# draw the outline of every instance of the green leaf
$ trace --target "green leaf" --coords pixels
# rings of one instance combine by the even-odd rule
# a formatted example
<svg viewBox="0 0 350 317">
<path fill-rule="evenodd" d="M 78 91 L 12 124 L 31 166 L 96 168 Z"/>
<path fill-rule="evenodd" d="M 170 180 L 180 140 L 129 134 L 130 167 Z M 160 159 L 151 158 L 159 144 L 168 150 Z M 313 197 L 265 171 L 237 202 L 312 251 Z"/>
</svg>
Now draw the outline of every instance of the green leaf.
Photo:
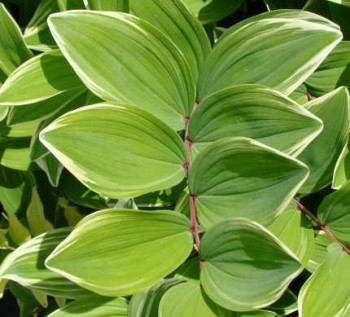
<svg viewBox="0 0 350 317">
<path fill-rule="evenodd" d="M 339 31 L 327 25 L 294 18 L 267 18 L 248 23 L 240 27 L 234 27 L 228 30 L 224 36 L 220 38 L 206 61 L 204 70 L 200 77 L 198 96 L 200 100 L 217 91 L 237 84 L 262 84 L 278 90 L 286 94 L 293 92 L 307 77 L 311 75 L 341 39 L 342 35 Z M 309 45 L 311 37 L 314 45 Z M 271 56 L 273 56 L 273 64 L 271 64 Z"/>
<path fill-rule="evenodd" d="M 183 142 L 177 134 L 162 122 L 141 109 L 118 105 L 104 104 L 99 104 L 91 106 L 84 107 L 63 116 L 52 123 L 41 132 L 40 139 L 44 144 L 73 175 L 89 188 L 108 197 L 115 198 L 130 198 L 156 190 L 167 188 L 177 184 L 185 177 L 185 171 L 182 165 L 185 161 L 185 151 Z M 94 122 L 91 126 L 85 123 Z M 98 159 L 95 158 L 98 152 Z"/>
<path fill-rule="evenodd" d="M 294 9 L 302 9 L 304 5 L 307 0 L 264 0 L 269 10 L 284 9 L 289 9 L 287 8 Z"/>
<path fill-rule="evenodd" d="M 350 296 L 350 286 L 348 276 L 349 276 L 350 258 L 349 254 L 342 251 L 339 246 L 333 246 L 329 253 L 326 260 L 303 286 L 299 295 L 299 311 L 300 317 L 327 317 L 331 316 L 344 317 L 348 317 L 350 312 L 349 300 Z"/>
<path fill-rule="evenodd" d="M 0 3 L 0 66 L 0 70 L 7 75 L 10 75 L 17 67 L 28 59 L 32 57 L 32 54 L 26 46 L 24 41 L 19 27 L 6 9 L 5 4 Z"/>
<path fill-rule="evenodd" d="M 190 228 L 191 224 L 187 218 L 179 213 L 166 211 L 140 211 L 121 209 L 109 209 L 94 213 L 84 218 L 67 238 L 55 250 L 46 261 L 47 267 L 77 283 L 83 287 L 105 296 L 119 296 L 135 294 L 150 287 L 170 273 L 186 260 L 192 250 L 193 244 Z M 100 273 L 103 267 L 103 274 Z"/>
<path fill-rule="evenodd" d="M 305 215 L 298 211 L 294 203 L 290 203 L 286 209 L 274 220 L 272 224 L 268 226 L 268 229 L 289 248 L 291 249 L 305 268 L 312 254 L 314 246 L 314 231 L 311 225 L 309 220 L 305 216 Z"/>
<path fill-rule="evenodd" d="M 57 4 L 57 0 L 45 0 L 41 1 L 34 14 L 27 26 L 24 32 L 24 38 L 26 43 L 28 47 L 34 50 L 41 51 L 46 51 L 57 47 L 57 46 L 51 34 L 47 23 L 47 19 L 49 15 L 55 12 L 60 11 Z"/>
<path fill-rule="evenodd" d="M 327 227 L 335 236 L 338 239 L 349 245 L 350 245 L 350 234 L 349 230 L 350 222 L 350 183 L 346 183 L 345 185 L 335 192 L 331 194 L 326 196 L 323 200 L 318 209 L 317 215 L 320 222 L 327 226 Z"/>
<path fill-rule="evenodd" d="M 213 143 L 202 151 L 194 161 L 189 176 L 189 184 L 190 192 L 195 196 L 199 222 L 207 228 L 224 219 L 235 216 L 240 216 L 248 218 L 267 224 L 271 222 L 275 216 L 281 212 L 287 205 L 308 175 L 308 169 L 304 164 L 276 150 L 251 139 L 243 138 L 227 138 Z"/>
<path fill-rule="evenodd" d="M 9 289 L 14 296 L 16 297 L 18 305 L 20 309 L 20 313 L 19 317 L 25 317 L 30 316 L 34 309 L 38 308 L 39 305 L 32 292 L 26 288 L 25 288 L 18 284 L 13 282 L 9 282 L 11 283 L 8 283 Z"/>
<path fill-rule="evenodd" d="M 282 151 L 295 154 L 300 152 L 319 134 L 322 129 L 322 122 L 315 116 L 288 98 L 276 91 L 261 86 L 251 85 L 231 87 L 220 91 L 204 99 L 191 117 L 189 125 L 189 136 L 193 144 L 193 149 L 197 151 L 208 143 L 227 137 L 243 136 L 251 138 Z"/>
<path fill-rule="evenodd" d="M 70 10 L 85 9 L 85 5 L 84 4 L 86 0 L 57 0 L 57 4 L 60 10 L 63 11 Z"/>
<path fill-rule="evenodd" d="M 64 306 L 56 310 L 52 313 L 47 316 L 50 317 L 75 317 L 79 315 L 83 315 L 85 317 L 127 317 L 127 312 L 128 306 L 126 301 L 122 298 L 114 298 L 100 297 L 96 295 L 93 295 L 88 297 L 71 302 Z"/>
<path fill-rule="evenodd" d="M 350 178 L 350 163 L 349 140 L 348 142 L 344 147 L 339 157 L 335 166 L 333 175 L 332 184 L 332 188 L 334 189 L 338 189 L 347 182 Z"/>
<path fill-rule="evenodd" d="M 11 107 L 8 115 L 6 123 L 10 126 L 15 126 L 19 125 L 23 123 L 35 122 L 35 123 L 48 118 L 52 116 L 61 109 L 67 104 L 75 99 L 83 92 L 79 90 L 69 90 L 47 99 L 23 106 Z"/>
<path fill-rule="evenodd" d="M 152 24 L 164 33 L 169 38 L 174 42 L 184 55 L 192 72 L 193 77 L 197 80 L 199 71 L 202 67 L 204 61 L 210 52 L 211 50 L 209 39 L 199 21 L 194 18 L 183 3 L 179 0 L 166 1 L 160 0 L 130 0 L 131 9 L 135 15 L 136 15 Z"/>
<path fill-rule="evenodd" d="M 69 65 L 59 50 L 52 50 L 34 57 L 16 69 L 8 78 L 0 89 L 0 105 L 7 105 L 18 106 L 38 102 L 57 95 L 69 90 L 84 90 L 85 88 L 79 79 Z M 20 91 L 17 87 L 21 87 Z"/>
<path fill-rule="evenodd" d="M 321 119 L 324 124 L 324 128 L 320 135 L 304 150 L 298 158 L 310 167 L 310 175 L 300 190 L 300 193 L 308 193 L 317 191 L 325 187 L 331 183 L 335 166 L 340 155 L 348 139 L 349 125 L 349 94 L 346 88 L 341 87 L 336 90 L 329 93 L 323 96 L 313 100 L 306 104 L 306 108 Z"/>
<path fill-rule="evenodd" d="M 200 276 L 202 286 L 207 295 L 217 304 L 230 310 L 245 311 L 264 307 L 276 301 L 283 293 L 289 284 L 301 271 L 300 264 L 293 253 L 274 236 L 262 226 L 243 218 L 230 218 L 209 229 L 202 239 L 200 253 L 203 264 Z"/>
<path fill-rule="evenodd" d="M 0 281 L 5 279 L 14 281 L 28 288 L 54 296 L 69 298 L 79 298 L 90 293 L 74 284 L 56 273 L 49 270 L 43 265 L 46 258 L 52 251 L 67 235 L 71 229 L 65 228 L 61 228 L 38 236 L 30 240 L 23 244 L 5 258 L 0 267 Z"/>
<path fill-rule="evenodd" d="M 284 294 L 283 294 L 281 298 L 267 308 L 272 311 L 273 311 L 277 314 L 284 316 L 292 313 L 298 310 L 298 303 L 297 298 L 288 288 Z"/>
<path fill-rule="evenodd" d="M 30 230 L 33 236 L 36 236 L 54 229 L 52 225 L 46 218 L 44 212 L 44 208 L 39 195 L 35 186 L 32 189 L 32 196 L 30 204 L 28 205 L 27 212 L 27 219 Z"/>
<path fill-rule="evenodd" d="M 62 164 L 50 153 L 48 153 L 48 154 L 41 157 L 36 160 L 35 163 L 44 171 L 47 176 L 50 183 L 53 187 L 58 187 L 60 179 L 62 173 L 64 168 Z"/>
<path fill-rule="evenodd" d="M 332 242 L 328 236 L 322 231 L 317 231 L 315 235 L 315 243 L 313 252 L 311 257 L 308 262 L 307 269 L 308 271 L 313 272 L 323 263 L 327 255 L 327 249 L 328 247 Z"/>
<path fill-rule="evenodd" d="M 201 288 L 199 281 L 189 281 L 191 282 L 182 283 L 171 288 L 167 291 L 160 302 L 159 313 L 158 317 L 176 317 L 180 316 L 185 317 L 214 317 L 218 316 L 227 317 L 236 317 L 236 313 L 227 311 L 214 303 L 208 298 Z"/>
<path fill-rule="evenodd" d="M 115 11 L 119 11 L 128 12 L 129 10 L 129 0 L 106 0 L 102 1 L 98 0 L 87 0 L 88 8 L 92 10 L 96 10 Z"/>
<path fill-rule="evenodd" d="M 0 200 L 4 210 L 8 213 L 16 214 L 20 213 L 24 214 L 26 208 L 30 201 L 31 197 L 31 181 L 30 174 L 25 172 L 9 169 L 0 165 Z"/>
<path fill-rule="evenodd" d="M 146 291 L 135 295 L 130 299 L 128 310 L 128 317 L 151 317 L 158 316 L 158 308 L 162 297 L 167 290 L 180 283 L 184 281 L 177 279 L 164 279 Z"/>
<path fill-rule="evenodd" d="M 350 42 L 344 41 L 337 45 L 337 46 L 323 62 L 313 74 L 306 80 L 306 84 L 308 89 L 312 95 L 316 96 L 320 96 L 333 90 L 340 86 L 345 86 L 350 87 Z"/>
<path fill-rule="evenodd" d="M 91 91 L 106 101 L 120 101 L 133 104 L 153 114 L 177 130 L 184 129 L 184 122 L 183 117 L 189 115 L 195 99 L 194 92 L 194 82 L 187 64 L 178 48 L 160 31 L 148 23 L 133 16 L 116 12 L 78 11 L 73 11 L 51 15 L 49 25 L 55 39 L 68 61 L 84 83 Z M 85 29 L 83 34 L 78 30 Z"/>
<path fill-rule="evenodd" d="M 197 18 L 203 23 L 214 23 L 219 21 L 228 16 L 237 10 L 242 4 L 244 0 L 229 1 L 231 0 L 211 0 L 207 1 L 199 0 L 183 0 L 184 3 L 196 18 Z"/>
<path fill-rule="evenodd" d="M 29 150 L 30 138 L 18 138 L 0 137 L 0 164 L 8 168 L 19 170 L 26 171 L 30 165 Z"/>
<path fill-rule="evenodd" d="M 8 213 L 7 215 L 9 223 L 9 226 L 8 230 L 10 238 L 18 245 L 20 245 L 31 239 L 31 236 L 29 230 L 20 222 L 15 214 Z"/>
</svg>

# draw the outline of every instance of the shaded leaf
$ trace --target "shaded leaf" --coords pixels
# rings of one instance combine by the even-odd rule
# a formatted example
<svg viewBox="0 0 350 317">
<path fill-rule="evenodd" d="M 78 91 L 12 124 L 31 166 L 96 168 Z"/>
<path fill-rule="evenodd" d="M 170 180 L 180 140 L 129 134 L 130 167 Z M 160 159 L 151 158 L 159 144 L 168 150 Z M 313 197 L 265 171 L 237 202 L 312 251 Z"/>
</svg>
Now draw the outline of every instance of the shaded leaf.
<svg viewBox="0 0 350 317">
<path fill-rule="evenodd" d="M 273 311 L 277 314 L 284 316 L 292 313 L 298 310 L 298 303 L 297 298 L 293 293 L 293 292 L 288 289 L 287 289 L 280 299 L 268 307 L 269 310 Z"/>
<path fill-rule="evenodd" d="M 57 0 L 44 0 L 41 1 L 34 14 L 27 26 L 24 32 L 24 38 L 26 43 L 28 47 L 34 50 L 42 51 L 46 51 L 51 49 L 57 47 L 57 46 L 50 32 L 49 28 L 47 24 L 47 19 L 49 15 L 55 12 L 60 11 L 57 4 Z"/>
<path fill-rule="evenodd" d="M 59 50 L 52 50 L 36 56 L 32 58 L 15 70 L 8 78 L 0 89 L 0 104 L 3 105 L 17 106 L 34 103 L 47 99 L 69 90 L 85 90 L 85 88 L 65 59 Z M 20 91 L 17 87 L 21 87 Z"/>
<path fill-rule="evenodd" d="M 39 195 L 35 186 L 32 189 L 32 196 L 30 204 L 28 205 L 27 212 L 27 219 L 30 230 L 33 236 L 36 236 L 49 231 L 53 230 L 54 228 L 50 222 L 46 219 L 44 212 L 44 207 L 42 203 Z"/>
<path fill-rule="evenodd" d="M 5 258 L 0 267 L 0 281 L 5 279 L 14 281 L 28 288 L 54 296 L 69 298 L 79 298 L 90 293 L 74 284 L 56 273 L 49 270 L 44 266 L 44 262 L 47 257 L 60 242 L 67 236 L 71 229 L 65 228 L 61 228 L 38 236 L 30 240 L 23 244 Z"/>
<path fill-rule="evenodd" d="M 193 244 L 189 220 L 181 214 L 167 211 L 153 211 L 149 212 L 121 209 L 109 209 L 94 213 L 84 218 L 67 238 L 51 254 L 45 262 L 48 267 L 78 284 L 101 295 L 110 296 L 120 296 L 138 293 L 150 287 L 170 273 L 186 260 L 192 249 Z M 100 272 L 102 266 L 104 274 Z M 90 239 L 93 234 L 94 239 Z"/>
<path fill-rule="evenodd" d="M 189 114 L 194 103 L 194 82 L 189 70 L 188 66 L 179 50 L 175 46 L 166 36 L 153 26 L 133 16 L 117 12 L 87 11 L 72 11 L 51 15 L 49 22 L 50 28 L 56 41 L 67 59 L 80 78 L 91 91 L 106 101 L 119 101 L 131 103 L 153 114 L 177 130 L 183 129 L 184 125 L 183 117 Z M 85 33 L 79 32 L 83 28 Z"/>
<path fill-rule="evenodd" d="M 200 254 L 202 260 L 204 261 L 200 275 L 201 283 L 206 294 L 219 305 L 228 309 L 238 311 L 245 311 L 264 307 L 276 301 L 283 293 L 289 284 L 301 271 L 300 264 L 293 253 L 268 231 L 260 225 L 243 218 L 232 218 L 220 223 L 208 230 L 202 239 Z"/>
<path fill-rule="evenodd" d="M 350 178 L 350 164 L 349 145 L 349 141 L 344 147 L 336 163 L 333 175 L 332 184 L 332 188 L 334 189 L 338 189 L 347 182 Z"/>
<path fill-rule="evenodd" d="M 197 151 L 208 143 L 227 137 L 243 136 L 251 138 L 282 151 L 290 153 L 299 153 L 319 134 L 322 129 L 322 122 L 315 116 L 288 98 L 276 91 L 261 86 L 251 85 L 246 85 L 228 88 L 220 91 L 203 100 L 191 117 L 189 125 L 189 137 L 194 144 L 192 145 Z"/>
<path fill-rule="evenodd" d="M 158 283 L 148 290 L 133 296 L 132 297 L 129 303 L 128 310 L 128 317 L 151 317 L 158 316 L 158 310 L 159 304 L 164 294 L 167 290 L 180 283 L 183 282 L 181 279 L 164 279 Z"/>
<path fill-rule="evenodd" d="M 212 23 L 217 22 L 228 16 L 237 10 L 242 5 L 243 1 L 241 0 L 232 1 L 222 0 L 211 0 L 207 1 L 197 0 L 183 0 L 184 3 L 189 9 L 195 17 L 199 19 L 203 23 Z"/>
<path fill-rule="evenodd" d="M 306 104 L 306 108 L 320 118 L 324 124 L 324 128 L 320 135 L 299 155 L 298 159 L 307 164 L 310 169 L 310 175 L 300 190 L 300 193 L 308 193 L 318 191 L 331 183 L 335 166 L 339 156 L 347 141 L 349 129 L 349 94 L 346 88 L 342 87 L 323 96 L 313 100 Z"/>
<path fill-rule="evenodd" d="M 320 96 L 333 90 L 340 86 L 345 86 L 350 87 L 350 42 L 344 41 L 337 45 L 337 46 L 310 77 L 306 80 L 306 84 L 308 88 L 312 95 L 316 96 Z"/>
<path fill-rule="evenodd" d="M 92 10 L 98 10 L 115 11 L 119 11 L 128 12 L 129 10 L 129 0 L 106 0 L 102 1 L 98 0 L 87 0 L 88 8 Z"/>
<path fill-rule="evenodd" d="M 47 316 L 50 317 L 73 317 L 79 315 L 83 315 L 86 317 L 127 317 L 127 303 L 125 299 L 121 298 L 114 298 L 100 297 L 96 295 L 93 295 L 88 297 L 71 302 L 64 306 L 56 310 L 52 313 Z"/>
<path fill-rule="evenodd" d="M 195 196 L 199 222 L 207 228 L 224 219 L 235 216 L 240 216 L 252 219 L 267 224 L 271 222 L 275 216 L 281 212 L 287 205 L 308 175 L 308 168 L 300 162 L 282 153 L 253 140 L 245 138 L 227 138 L 213 143 L 202 151 L 194 161 L 189 176 L 189 184 L 190 192 Z"/>
<path fill-rule="evenodd" d="M 0 30 L 1 28 L 0 37 L 0 70 L 7 75 L 9 75 L 20 65 L 28 59 L 32 57 L 32 54 L 26 46 L 24 41 L 19 27 L 6 9 L 4 4 L 0 3 Z"/>
<path fill-rule="evenodd" d="M 311 257 L 308 262 L 307 269 L 308 271 L 313 272 L 323 263 L 327 255 L 327 249 L 328 247 L 332 242 L 328 236 L 322 231 L 317 231 L 315 237 L 315 243 L 313 252 Z"/>
<path fill-rule="evenodd" d="M 27 241 L 31 239 L 31 235 L 28 229 L 20 222 L 15 214 L 8 213 L 7 215 L 9 223 L 9 227 L 8 230 L 10 238 L 18 245 L 21 245 Z"/>
<path fill-rule="evenodd" d="M 34 162 L 44 171 L 47 176 L 50 183 L 53 187 L 58 187 L 60 179 L 62 173 L 64 168 L 62 164 L 50 153 L 48 153 L 48 154 L 41 157 Z"/>
<path fill-rule="evenodd" d="M 130 198 L 156 190 L 170 187 L 179 183 L 186 176 L 182 165 L 185 160 L 185 149 L 182 141 L 176 133 L 159 120 L 140 109 L 119 105 L 101 104 L 84 107 L 64 115 L 52 123 L 41 132 L 40 139 L 43 143 L 70 172 L 89 188 L 108 197 L 115 198 Z M 86 124 L 86 122 L 93 122 L 92 126 Z M 95 157 L 98 152 L 98 161 Z"/>
</svg>

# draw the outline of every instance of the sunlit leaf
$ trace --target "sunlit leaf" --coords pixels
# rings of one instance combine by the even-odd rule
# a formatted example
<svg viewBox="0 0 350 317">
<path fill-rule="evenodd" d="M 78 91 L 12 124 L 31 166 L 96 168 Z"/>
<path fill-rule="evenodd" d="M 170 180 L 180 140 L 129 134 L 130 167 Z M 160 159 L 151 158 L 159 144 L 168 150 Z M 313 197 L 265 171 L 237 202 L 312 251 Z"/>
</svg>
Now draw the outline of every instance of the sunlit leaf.
<svg viewBox="0 0 350 317">
<path fill-rule="evenodd" d="M 201 68 L 204 61 L 210 52 L 211 49 L 209 39 L 200 23 L 192 16 L 183 3 L 179 0 L 166 1 L 160 0 L 130 0 L 131 9 L 136 15 L 152 24 L 162 31 L 174 42 L 184 55 L 189 65 L 194 78 L 198 79 L 198 73 Z M 155 20 L 154 16 L 158 16 Z"/>
<path fill-rule="evenodd" d="M 323 188 L 331 183 L 333 176 L 333 172 L 338 159 L 348 139 L 349 125 L 349 94 L 346 88 L 342 87 L 323 96 L 313 100 L 306 104 L 306 108 L 321 119 L 324 124 L 324 128 L 320 135 L 299 155 L 298 159 L 307 164 L 310 169 L 310 175 L 300 190 L 301 193 L 307 193 L 314 192 Z"/>
<path fill-rule="evenodd" d="M 282 151 L 295 154 L 302 151 L 320 132 L 322 128 L 322 122 L 315 116 L 288 98 L 276 91 L 261 86 L 251 85 L 245 85 L 228 88 L 214 94 L 202 101 L 191 117 L 189 128 L 189 136 L 192 142 L 194 150 L 198 150 L 209 143 L 227 137 L 232 137 L 239 136 L 251 138 Z"/>
<path fill-rule="evenodd" d="M 201 283 L 206 294 L 217 304 L 228 309 L 236 311 L 246 311 L 264 307 L 276 301 L 283 294 L 289 283 L 301 272 L 301 266 L 293 253 L 274 236 L 262 226 L 243 218 L 232 218 L 218 224 L 207 231 L 202 239 L 200 254 L 203 264 L 200 276 Z"/>
<path fill-rule="evenodd" d="M 84 218 L 67 238 L 55 250 L 46 260 L 46 265 L 52 270 L 59 273 L 85 288 L 106 296 L 120 296 L 138 293 L 150 287 L 170 273 L 186 260 L 192 249 L 193 245 L 189 219 L 181 214 L 169 211 L 140 211 L 121 209 L 109 209 L 94 213 Z M 100 273 L 102 267 L 104 275 Z"/>
<path fill-rule="evenodd" d="M 227 138 L 213 143 L 202 151 L 194 161 L 189 176 L 189 186 L 191 194 L 195 196 L 199 222 L 207 228 L 224 219 L 235 216 L 240 216 L 252 219 L 267 224 L 285 208 L 309 173 L 307 167 L 300 162 L 282 153 L 253 140 L 245 138 Z"/>
<path fill-rule="evenodd" d="M 44 144 L 68 170 L 89 188 L 108 197 L 115 198 L 130 198 L 156 190 L 170 187 L 180 182 L 186 176 L 182 165 L 185 161 L 185 149 L 182 141 L 176 133 L 158 119 L 139 109 L 120 105 L 99 104 L 81 108 L 63 116 L 52 123 L 41 132 L 40 139 Z M 86 122 L 94 123 L 88 126 Z"/>
<path fill-rule="evenodd" d="M 288 94 L 294 91 L 315 70 L 342 38 L 341 32 L 327 25 L 300 19 L 278 18 L 265 18 L 260 20 L 256 20 L 239 27 L 234 27 L 226 32 L 224 36 L 219 39 L 207 60 L 203 71 L 200 77 L 198 95 L 200 100 L 217 91 L 237 84 L 262 84 Z M 309 45 L 311 37 L 313 45 Z"/>
<path fill-rule="evenodd" d="M 332 316 L 343 317 L 348 317 L 350 312 L 349 297 L 350 299 L 350 286 L 348 276 L 349 276 L 350 256 L 338 247 L 333 245 L 325 261 L 315 272 L 303 286 L 299 295 L 299 311 L 300 317 L 312 317 L 316 316 L 321 317 L 328 317 Z"/>
<path fill-rule="evenodd" d="M 75 71 L 90 90 L 106 101 L 119 101 L 131 103 L 151 113 L 164 121 L 177 130 L 183 129 L 184 125 L 183 117 L 189 114 L 194 103 L 194 82 L 187 64 L 178 48 L 160 31 L 148 23 L 133 16 L 117 12 L 87 11 L 71 11 L 58 14 L 51 15 L 49 22 L 50 28 L 57 43 L 65 56 Z M 83 33 L 78 30 L 84 29 Z"/>
</svg>

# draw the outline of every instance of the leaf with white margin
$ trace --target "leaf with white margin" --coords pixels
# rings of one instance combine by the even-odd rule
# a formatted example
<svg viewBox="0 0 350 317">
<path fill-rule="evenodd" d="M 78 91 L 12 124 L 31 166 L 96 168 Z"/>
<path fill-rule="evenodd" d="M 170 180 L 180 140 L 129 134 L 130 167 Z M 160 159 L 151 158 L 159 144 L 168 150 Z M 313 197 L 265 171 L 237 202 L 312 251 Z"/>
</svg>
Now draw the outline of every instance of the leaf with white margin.
<svg viewBox="0 0 350 317">
<path fill-rule="evenodd" d="M 350 255 L 345 252 L 337 245 L 331 245 L 326 259 L 303 286 L 299 294 L 299 311 L 300 317 L 328 317 L 332 316 L 341 317 L 348 317 L 350 314 L 350 288 L 349 277 Z"/>
<path fill-rule="evenodd" d="M 90 11 L 69 11 L 51 15 L 48 21 L 52 33 L 63 54 L 86 86 L 96 95 L 107 101 L 119 101 L 135 105 L 159 118 L 175 129 L 180 130 L 184 128 L 184 117 L 190 114 L 195 98 L 195 83 L 188 66 L 181 52 L 163 33 L 150 24 L 134 16 L 120 12 Z"/>
<path fill-rule="evenodd" d="M 332 50 L 341 40 L 342 34 L 339 30 L 327 25 L 300 19 L 282 18 L 268 18 L 257 20 L 228 30 L 216 43 L 212 52 L 207 59 L 199 81 L 198 96 L 200 100 L 209 95 L 222 89 L 239 84 L 262 84 L 280 91 L 285 94 L 289 94 L 302 84 L 307 77 L 311 75 Z M 314 45 L 309 45 L 311 37 Z M 270 57 L 273 56 L 273 63 Z"/>
<path fill-rule="evenodd" d="M 198 151 L 209 143 L 227 137 L 248 137 L 287 153 L 296 155 L 302 151 L 322 130 L 323 125 L 320 119 L 287 97 L 277 91 L 263 86 L 253 85 L 242 85 L 224 89 L 204 99 L 195 110 L 191 117 L 189 125 L 189 137 L 192 142 L 192 149 Z"/>
<path fill-rule="evenodd" d="M 276 216 L 286 207 L 308 175 L 308 169 L 304 164 L 285 154 L 251 139 L 238 137 L 224 139 L 214 142 L 203 150 L 193 162 L 189 175 L 189 186 L 191 194 L 196 197 L 197 214 L 201 225 L 207 228 L 222 220 L 232 217 L 245 217 L 266 224 L 271 223 Z"/>
<path fill-rule="evenodd" d="M 72 232 L 50 255 L 46 261 L 46 266 L 52 270 L 68 278 L 79 285 L 101 295 L 114 297 L 135 294 L 145 290 L 172 272 L 186 260 L 193 248 L 193 239 L 190 230 L 191 225 L 189 220 L 184 216 L 178 213 L 170 211 L 139 211 L 123 209 L 109 209 L 99 211 L 85 217 L 75 228 Z"/>
<path fill-rule="evenodd" d="M 60 275 L 47 269 L 44 264 L 45 259 L 62 240 L 66 238 L 71 229 L 69 228 L 61 228 L 38 236 L 30 240 L 23 244 L 5 258 L 0 267 L 0 284 L 5 282 L 5 280 L 12 280 L 30 289 L 48 294 L 52 296 L 71 298 L 78 298 L 89 294 L 88 290 L 83 289 Z"/>
<path fill-rule="evenodd" d="M 230 310 L 239 311 L 244 311 L 258 309 L 273 303 L 280 297 L 287 288 L 289 284 L 302 270 L 301 266 L 295 255 L 279 240 L 261 225 L 244 218 L 230 218 L 209 229 L 203 237 L 201 243 L 200 256 L 203 262 L 200 277 L 201 283 L 206 294 L 217 304 Z"/>
<path fill-rule="evenodd" d="M 73 175 L 89 188 L 107 197 L 114 198 L 129 198 L 176 185 L 185 177 L 185 171 L 182 165 L 185 161 L 185 150 L 183 142 L 176 132 L 161 121 L 148 113 L 138 108 L 120 105 L 106 104 L 98 104 L 80 108 L 61 116 L 40 132 L 40 140 Z"/>
<path fill-rule="evenodd" d="M 311 101 L 305 105 L 305 108 L 320 118 L 324 124 L 324 128 L 320 135 L 298 156 L 298 159 L 306 164 L 310 169 L 310 175 L 299 191 L 300 193 L 307 194 L 317 191 L 329 185 L 332 181 L 334 170 L 339 157 L 348 140 L 349 128 L 349 108 L 350 104 L 349 93 L 345 87 L 341 87 L 329 93 Z"/>
</svg>

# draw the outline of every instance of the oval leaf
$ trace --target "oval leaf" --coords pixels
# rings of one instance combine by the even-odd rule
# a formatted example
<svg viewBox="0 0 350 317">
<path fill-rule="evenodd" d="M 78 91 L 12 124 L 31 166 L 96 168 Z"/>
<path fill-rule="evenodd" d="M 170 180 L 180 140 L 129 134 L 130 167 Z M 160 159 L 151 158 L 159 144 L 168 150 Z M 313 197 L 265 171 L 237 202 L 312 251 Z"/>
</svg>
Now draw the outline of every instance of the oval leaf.
<svg viewBox="0 0 350 317">
<path fill-rule="evenodd" d="M 346 88 L 342 87 L 323 96 L 313 100 L 306 104 L 306 108 L 321 119 L 324 124 L 324 128 L 320 135 L 299 155 L 298 159 L 307 164 L 310 169 L 310 176 L 299 191 L 302 193 L 308 193 L 317 191 L 325 187 L 331 183 L 335 166 L 342 151 L 348 140 L 349 126 L 349 94 Z"/>
<path fill-rule="evenodd" d="M 66 58 L 88 88 L 98 96 L 107 101 L 121 101 L 133 104 L 153 114 L 178 130 L 184 127 L 183 117 L 189 114 L 194 102 L 194 83 L 187 64 L 179 50 L 165 35 L 148 23 L 130 15 L 115 12 L 79 11 L 72 11 L 51 15 L 49 24 L 54 37 Z M 78 30 L 84 29 L 83 34 Z"/>
<path fill-rule="evenodd" d="M 276 91 L 261 86 L 245 85 L 228 88 L 214 94 L 203 100 L 191 117 L 189 125 L 189 135 L 195 149 L 201 148 L 205 143 L 212 142 L 227 137 L 233 137 L 237 136 L 248 137 L 254 139 L 279 150 L 291 153 L 299 153 L 322 131 L 322 122 L 315 116 L 288 98 Z"/>
<path fill-rule="evenodd" d="M 182 164 L 185 160 L 185 151 L 183 142 L 178 135 L 161 121 L 140 109 L 130 107 L 104 104 L 99 104 L 91 106 L 84 107 L 64 115 L 52 123 L 41 132 L 40 139 L 44 144 L 70 172 L 89 188 L 108 197 L 115 198 L 129 198 L 153 191 L 170 187 L 177 184 L 184 178 L 185 174 Z"/>
<path fill-rule="evenodd" d="M 350 255 L 344 252 L 337 246 L 332 245 L 332 249 L 324 262 L 303 286 L 299 295 L 299 311 L 300 317 L 328 317 L 332 316 L 343 317 L 348 317 L 350 312 L 349 300 L 350 296 L 349 271 L 350 263 Z"/>
<path fill-rule="evenodd" d="M 299 19 L 275 18 L 267 18 L 245 24 L 240 27 L 233 27 L 232 31 L 228 30 L 226 34 L 217 43 L 206 61 L 204 70 L 200 77 L 198 95 L 200 100 L 214 92 L 238 84 L 262 84 L 288 94 L 294 91 L 315 70 L 342 38 L 341 32 L 327 25 Z M 313 45 L 309 45 L 311 37 Z M 273 64 L 271 64 L 271 56 L 273 56 Z"/>
<path fill-rule="evenodd" d="M 52 97 L 69 90 L 85 90 L 85 87 L 64 58 L 59 50 L 52 50 L 34 57 L 16 69 L 8 78 L 0 90 L 0 105 L 22 105 L 34 103 Z"/>
<path fill-rule="evenodd" d="M 79 285 L 104 296 L 120 296 L 138 293 L 150 287 L 177 268 L 189 255 L 193 246 L 192 236 L 190 232 L 190 222 L 186 217 L 178 213 L 167 211 L 153 211 L 149 212 L 120 209 L 111 209 L 97 212 L 84 218 L 72 233 L 54 251 L 46 261 L 46 265 L 51 269 L 67 277 Z M 100 273 L 103 267 L 103 274 Z"/>
<path fill-rule="evenodd" d="M 200 254 L 203 264 L 200 276 L 201 282 L 204 290 L 211 299 L 219 305 L 230 310 L 243 311 L 264 307 L 276 301 L 283 293 L 289 284 L 301 271 L 300 264 L 294 255 L 274 236 L 262 226 L 243 218 L 233 218 L 222 222 L 209 230 L 202 239 Z"/>
<path fill-rule="evenodd" d="M 308 175 L 308 168 L 300 162 L 284 154 L 253 140 L 245 138 L 228 138 L 213 143 L 201 152 L 194 161 L 189 176 L 189 187 L 191 192 L 196 198 L 198 217 L 201 224 L 208 227 L 224 219 L 235 216 L 240 216 L 252 219 L 267 224 L 271 222 L 276 215 L 284 209 Z"/>
</svg>

